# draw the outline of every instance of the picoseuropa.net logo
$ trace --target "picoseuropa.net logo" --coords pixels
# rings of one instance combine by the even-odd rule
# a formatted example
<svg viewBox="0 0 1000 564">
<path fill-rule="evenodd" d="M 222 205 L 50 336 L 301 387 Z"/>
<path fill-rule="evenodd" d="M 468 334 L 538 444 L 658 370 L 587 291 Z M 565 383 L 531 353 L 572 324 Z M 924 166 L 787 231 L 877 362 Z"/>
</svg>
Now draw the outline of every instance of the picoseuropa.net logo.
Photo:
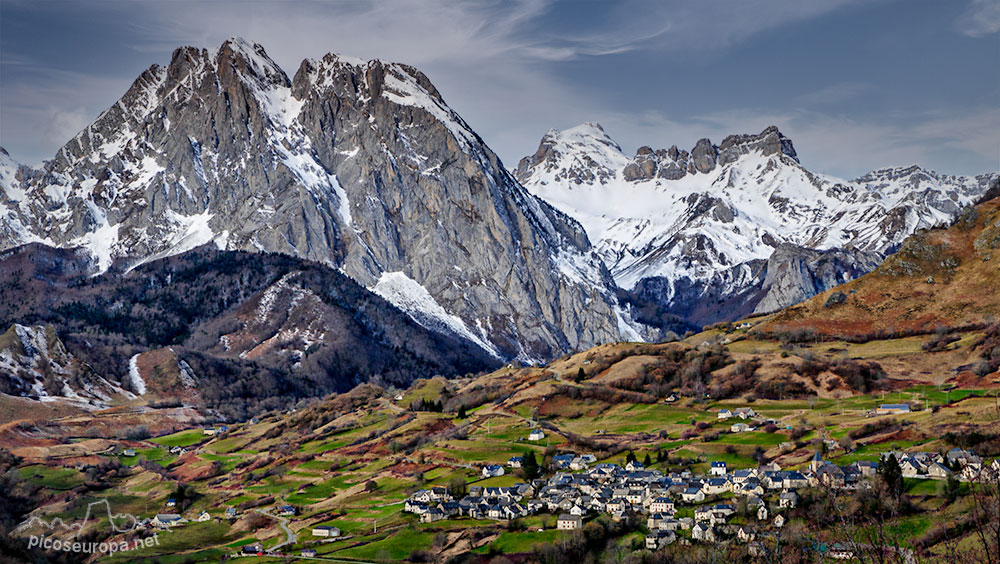
<svg viewBox="0 0 1000 564">
<path fill-rule="evenodd" d="M 123 513 L 113 514 L 107 499 L 88 504 L 86 514 L 82 521 L 69 523 L 58 517 L 48 521 L 34 516 L 18 525 L 15 531 L 23 531 L 38 527 L 48 533 L 30 535 L 27 540 L 29 548 L 39 548 L 49 551 L 55 551 L 96 554 L 109 554 L 145 548 L 159 545 L 158 534 L 154 533 L 151 537 L 130 541 L 115 541 L 89 542 L 77 541 L 76 538 L 91 519 L 98 519 L 101 514 L 94 511 L 95 507 L 102 506 L 112 530 L 116 533 L 130 533 L 138 527 L 139 522 L 134 515 Z M 49 536 L 52 532 L 62 533 L 57 537 Z M 64 538 L 66 533 L 71 533 L 70 538 Z"/>
</svg>

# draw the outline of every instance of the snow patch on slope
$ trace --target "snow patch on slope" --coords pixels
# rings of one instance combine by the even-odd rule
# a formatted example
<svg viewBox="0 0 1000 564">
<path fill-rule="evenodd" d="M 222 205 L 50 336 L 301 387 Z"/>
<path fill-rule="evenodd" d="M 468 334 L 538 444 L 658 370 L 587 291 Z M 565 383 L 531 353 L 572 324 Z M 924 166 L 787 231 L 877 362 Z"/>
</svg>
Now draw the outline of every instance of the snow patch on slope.
<svg viewBox="0 0 1000 564">
<path fill-rule="evenodd" d="M 619 306 L 615 306 L 615 314 L 620 335 L 623 340 L 631 342 L 647 342 L 641 335 L 640 332 L 636 326 L 635 322 L 631 321 L 630 316 Z"/>
<path fill-rule="evenodd" d="M 141 396 L 146 394 L 147 389 L 138 367 L 138 361 L 139 355 L 137 354 L 131 357 L 128 364 L 129 368 L 128 375 L 128 380 L 137 395 Z"/>
<path fill-rule="evenodd" d="M 165 218 L 172 227 L 171 233 L 167 238 L 166 249 L 144 258 L 130 266 L 128 270 L 132 270 L 141 265 L 167 257 L 183 253 L 213 241 L 219 246 L 219 242 L 208 223 L 215 215 L 206 211 L 200 214 L 186 216 L 168 209 L 165 213 Z M 101 271 L 107 270 L 105 266 Z M 221 245 L 225 245 L 224 239 Z"/>
<path fill-rule="evenodd" d="M 502 358 L 497 349 L 483 337 L 472 332 L 461 319 L 448 313 L 431 295 L 424 287 L 401 272 L 385 272 L 370 290 L 388 301 L 426 328 L 439 332 L 443 330 L 459 336 L 475 343 L 496 358 Z"/>
<path fill-rule="evenodd" d="M 469 153 L 474 144 L 474 136 L 463 120 L 449 107 L 438 100 L 418 84 L 416 78 L 397 65 L 389 65 L 386 72 L 382 96 L 398 105 L 415 107 L 425 110 L 446 127 L 462 146 L 463 150 Z"/>
</svg>

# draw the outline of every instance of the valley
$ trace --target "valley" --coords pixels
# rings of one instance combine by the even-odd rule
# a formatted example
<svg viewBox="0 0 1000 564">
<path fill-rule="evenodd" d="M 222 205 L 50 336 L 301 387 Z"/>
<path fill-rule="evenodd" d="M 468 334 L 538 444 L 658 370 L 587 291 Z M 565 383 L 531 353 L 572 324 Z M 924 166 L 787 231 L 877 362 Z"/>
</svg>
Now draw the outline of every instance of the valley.
<svg viewBox="0 0 1000 564">
<path fill-rule="evenodd" d="M 979 378 L 958 370 L 942 382 L 910 375 L 966 365 L 979 354 L 972 346 L 985 332 L 969 330 L 940 352 L 926 353 L 921 346 L 929 337 L 877 340 L 861 345 L 830 343 L 791 346 L 752 337 L 752 328 L 719 328 L 676 343 L 607 345 L 558 359 L 540 368 L 505 368 L 478 378 L 421 380 L 401 391 L 368 385 L 287 411 L 270 412 L 220 430 L 218 424 L 178 409 L 118 408 L 97 414 L 5 425 L 1 433 L 13 459 L 16 489 L 42 500 L 32 516 L 72 518 L 88 503 L 103 499 L 142 520 L 175 512 L 187 521 L 164 531 L 151 524 L 125 536 L 144 537 L 156 532 L 160 545 L 107 558 L 111 562 L 156 556 L 161 562 L 214 561 L 224 554 L 234 556 L 246 545 L 260 543 L 262 555 L 288 537 L 273 515 L 287 505 L 294 509 L 288 524 L 298 540 L 279 548 L 287 556 L 314 549 L 319 557 L 359 562 L 435 559 L 466 555 L 457 561 L 488 561 L 490 555 L 527 553 L 543 559 L 549 545 L 561 551 L 645 550 L 648 513 L 632 507 L 623 523 L 589 507 L 583 521 L 598 523 L 605 536 L 597 545 L 557 526 L 556 516 L 569 510 L 542 508 L 512 519 L 460 516 L 430 520 L 404 511 L 406 499 L 423 491 L 471 491 L 533 483 L 522 470 L 509 467 L 510 458 L 535 455 L 543 482 L 557 475 L 561 453 L 594 454 L 589 469 L 609 462 L 624 468 L 629 454 L 665 476 L 708 475 L 713 462 L 725 462 L 728 474 L 769 464 L 786 471 L 806 471 L 817 450 L 832 464 L 878 463 L 883 453 L 942 452 L 967 448 L 980 454 L 986 469 L 999 452 L 997 376 Z M 759 494 L 772 517 L 764 524 L 746 509 L 746 496 L 725 491 L 688 504 L 673 493 L 678 520 L 714 504 L 732 504 L 735 514 L 711 542 L 695 541 L 694 549 L 746 550 L 759 546 L 779 551 L 803 543 L 845 543 L 852 539 L 815 513 L 823 487 L 809 482 L 797 488 L 802 504 L 781 509 L 776 489 Z M 946 479 L 905 478 L 906 514 L 888 518 L 884 527 L 924 561 L 934 561 L 953 545 L 974 542 L 967 535 L 950 538 L 937 524 L 965 519 L 973 500 L 968 479 L 960 481 L 958 498 L 946 491 Z M 885 369 L 865 394 L 852 389 L 836 370 L 846 351 L 856 363 L 876 362 Z M 760 365 L 750 377 L 754 392 L 744 395 L 723 389 L 750 361 Z M 321 524 L 341 529 L 339 538 L 328 540 L 311 534 Z M 760 539 L 749 544 L 736 538 L 736 526 L 754 530 Z M 720 410 L 753 409 L 750 418 L 720 418 Z M 878 415 L 879 406 L 905 403 L 907 413 Z M 787 397 L 764 398 L 776 389 L 767 380 L 779 380 Z M 484 478 L 484 467 L 503 466 L 504 475 Z M 172 509 L 165 504 L 183 492 L 187 500 Z M 735 430 L 733 421 L 758 427 L 752 431 Z M 690 539 L 691 531 L 677 529 L 676 540 Z M 812 378 L 802 366 L 823 365 Z M 781 366 L 799 365 L 781 376 L 773 373 Z M 530 430 L 540 429 L 545 437 L 529 441 Z M 281 557 L 260 556 L 253 561 L 283 561 Z M 149 438 L 127 432 L 143 426 Z M 784 517 L 780 529 L 771 522 L 777 513 Z M 696 366 L 709 370 L 691 381 Z M 636 377 L 649 380 L 635 392 Z M 843 495 L 858 496 L 856 484 Z M 153 424 L 171 420 L 168 429 Z"/>
</svg>

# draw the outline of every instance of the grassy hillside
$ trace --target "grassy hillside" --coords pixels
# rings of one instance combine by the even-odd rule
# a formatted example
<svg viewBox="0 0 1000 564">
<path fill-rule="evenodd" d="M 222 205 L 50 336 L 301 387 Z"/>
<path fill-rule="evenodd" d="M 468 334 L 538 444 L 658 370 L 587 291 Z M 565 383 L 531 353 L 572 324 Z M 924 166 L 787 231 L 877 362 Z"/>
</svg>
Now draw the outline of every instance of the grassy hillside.
<svg viewBox="0 0 1000 564">
<path fill-rule="evenodd" d="M 782 351 L 780 342 L 751 341 L 737 331 L 701 333 L 684 343 L 657 345 L 617 344 L 566 356 L 544 367 L 508 368 L 475 379 L 423 380 L 401 394 L 366 385 L 288 413 L 271 413 L 216 436 L 206 436 L 198 426 L 149 440 L 109 441 L 116 452 L 128 444 L 137 450 L 134 459 L 107 452 L 93 455 L 86 464 L 47 455 L 69 439 L 57 437 L 62 425 L 8 430 L 3 444 L 23 444 L 12 452 L 20 456 L 17 491 L 28 492 L 41 504 L 40 515 L 72 517 L 90 502 L 103 499 L 146 517 L 166 510 L 166 499 L 189 487 L 180 513 L 192 519 L 205 509 L 212 520 L 159 534 L 161 545 L 106 559 L 118 563 L 140 556 L 172 561 L 213 562 L 255 540 L 272 547 L 288 539 L 271 509 L 291 503 L 300 512 L 287 523 L 298 539 L 281 551 L 294 554 L 311 547 L 322 556 L 361 562 L 458 557 L 487 562 L 496 554 L 543 554 L 547 546 L 576 542 L 572 533 L 555 530 L 555 514 L 540 514 L 509 523 L 464 518 L 425 523 L 402 511 L 404 498 L 418 489 L 451 484 L 456 478 L 470 485 L 503 486 L 525 480 L 516 474 L 482 479 L 480 468 L 532 450 L 544 465 L 555 452 L 592 452 L 602 461 L 622 463 L 630 451 L 641 460 L 648 454 L 655 470 L 706 472 L 710 461 L 726 461 L 731 469 L 756 467 L 761 460 L 773 460 L 785 468 L 802 468 L 818 448 L 838 465 L 860 460 L 877 461 L 882 451 L 945 451 L 960 443 L 992 456 L 998 455 L 996 387 L 952 388 L 883 376 L 879 388 L 867 393 L 804 393 L 796 397 L 767 399 L 748 393 L 713 399 L 714 380 L 731 381 L 740 370 L 758 380 L 742 365 L 757 357 L 760 371 L 787 364 L 786 374 L 812 389 L 810 371 L 795 369 L 826 361 L 809 346 Z M 909 513 L 892 519 L 889 526 L 906 534 L 929 562 L 946 547 L 934 541 L 935 523 L 958 520 L 969 508 L 967 500 L 950 501 L 939 482 L 919 480 L 906 482 Z M 643 523 L 621 529 L 607 521 L 598 553 L 641 551 Z M 731 421 L 718 422 L 718 409 L 749 406 L 774 423 L 749 433 L 730 433 Z M 808 507 L 788 513 L 795 535 L 820 540 L 836 539 L 837 528 L 813 520 Z M 917 360 L 910 344 L 885 341 L 882 346 L 856 350 L 884 364 Z M 912 414 L 871 418 L 867 413 L 882 402 L 911 402 Z M 325 543 L 311 535 L 311 527 L 322 524 L 338 526 L 346 537 Z M 526 440 L 530 428 L 542 427 L 547 437 L 538 443 Z M 411 411 L 418 402 L 444 411 Z M 180 445 L 188 450 L 178 456 L 164 451 Z M 224 518 L 229 507 L 239 510 L 237 519 Z M 682 391 L 702 385 L 709 394 Z M 30 440 L 44 434 L 47 447 Z M 72 500 L 64 495 L 68 489 L 78 493 Z M 461 407 L 468 417 L 455 417 Z"/>
<path fill-rule="evenodd" d="M 771 316 L 758 326 L 758 330 L 774 335 L 789 334 L 829 336 L 862 340 L 875 336 L 925 334 L 950 328 L 989 324 L 1000 318 L 1000 198 L 995 198 L 965 211 L 950 227 L 921 231 L 908 238 L 896 254 L 891 256 L 874 272 Z"/>
</svg>

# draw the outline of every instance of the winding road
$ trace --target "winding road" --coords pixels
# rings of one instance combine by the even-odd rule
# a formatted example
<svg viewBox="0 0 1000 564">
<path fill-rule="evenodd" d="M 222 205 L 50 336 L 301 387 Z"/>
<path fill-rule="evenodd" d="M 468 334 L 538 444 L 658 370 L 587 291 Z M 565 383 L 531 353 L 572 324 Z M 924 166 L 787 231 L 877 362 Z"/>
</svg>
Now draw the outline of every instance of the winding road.
<svg viewBox="0 0 1000 564">
<path fill-rule="evenodd" d="M 288 526 L 289 519 L 286 517 L 272 515 L 263 509 L 256 509 L 257 512 L 268 517 L 277 519 L 281 528 L 286 534 L 286 540 L 270 548 L 271 551 L 276 551 L 280 548 L 286 545 L 295 544 L 297 541 L 297 536 Z"/>
</svg>

